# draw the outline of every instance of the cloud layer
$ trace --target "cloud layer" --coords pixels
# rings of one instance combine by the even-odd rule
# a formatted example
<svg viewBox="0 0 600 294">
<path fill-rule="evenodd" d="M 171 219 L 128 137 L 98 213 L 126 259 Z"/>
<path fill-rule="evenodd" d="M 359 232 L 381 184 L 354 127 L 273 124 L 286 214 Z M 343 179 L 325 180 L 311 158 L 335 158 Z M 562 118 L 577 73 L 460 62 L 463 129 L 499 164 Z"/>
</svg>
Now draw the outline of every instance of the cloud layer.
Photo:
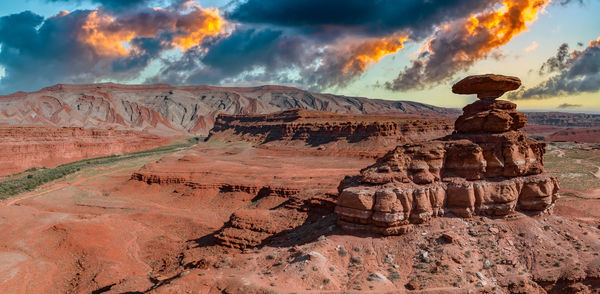
<svg viewBox="0 0 600 294">
<path fill-rule="evenodd" d="M 508 99 L 542 99 L 565 95 L 570 95 L 580 93 L 590 93 L 600 91 L 600 38 L 597 40 L 591 41 L 587 47 L 581 51 L 575 50 L 569 53 L 569 48 L 567 44 L 561 45 L 558 50 L 556 56 L 549 58 L 540 69 L 540 73 L 558 73 L 536 86 L 528 89 L 522 89 L 516 92 L 509 93 Z"/>
<path fill-rule="evenodd" d="M 340 34 L 367 35 L 373 37 L 387 36 L 401 31 L 410 30 L 414 36 L 423 37 L 431 32 L 433 28 L 441 23 L 468 16 L 474 12 L 483 10 L 498 2 L 497 0 L 437 0 L 400 2 L 396 0 L 383 0 L 375 1 L 353 0 L 248 0 L 228 15 L 231 19 L 248 24 L 258 24 L 290 28 L 309 34 L 323 35 L 331 38 Z"/>
<path fill-rule="evenodd" d="M 98 5 L 96 9 L 62 12 L 47 18 L 28 12 L 0 17 L 0 63 L 6 74 L 0 80 L 0 92 L 6 93 L 18 90 L 32 90 L 57 83 L 89 83 L 107 80 L 116 81 L 141 80 L 147 83 L 166 82 L 176 84 L 289 84 L 313 90 L 344 88 L 357 79 L 375 63 L 402 50 L 406 43 L 426 41 L 427 45 L 421 49 L 407 68 L 401 70 L 397 78 L 383 85 L 394 92 L 424 88 L 450 80 L 456 73 L 466 70 L 480 59 L 500 56 L 497 49 L 525 30 L 527 26 L 551 0 L 443 0 L 411 1 L 381 0 L 375 1 L 353 0 L 249 0 L 236 2 L 225 11 L 198 6 L 194 0 L 88 0 Z M 550 72 L 563 69 L 562 60 L 548 62 L 543 71 Z M 44 0 L 57 3 L 80 0 Z"/>
<path fill-rule="evenodd" d="M 538 12 L 548 4 L 550 0 L 506 0 L 499 8 L 474 15 L 469 18 L 457 20 L 440 27 L 434 34 L 428 42 L 427 48 L 424 48 L 412 62 L 412 65 L 404 69 L 395 80 L 386 83 L 385 87 L 391 90 L 400 91 L 415 89 L 419 89 L 444 82 L 450 79 L 457 73 L 467 69 L 477 61 L 494 55 L 494 50 L 510 41 L 513 37 L 526 29 L 528 23 L 536 19 Z"/>
<path fill-rule="evenodd" d="M 0 81 L 0 87 L 4 92 L 14 90 L 32 90 L 57 83 L 87 83 L 105 79 L 128 79 L 137 76 L 152 60 L 160 57 L 164 51 L 175 48 L 187 50 L 195 46 L 201 46 L 206 40 L 216 38 L 226 33 L 226 22 L 222 19 L 217 10 L 202 8 L 198 6 L 189 6 L 184 12 L 173 8 L 163 9 L 142 8 L 117 14 L 100 9 L 92 10 L 78 10 L 71 13 L 64 11 L 46 19 L 29 11 L 7 16 L 0 17 L 0 63 L 5 71 L 5 75 Z"/>
</svg>

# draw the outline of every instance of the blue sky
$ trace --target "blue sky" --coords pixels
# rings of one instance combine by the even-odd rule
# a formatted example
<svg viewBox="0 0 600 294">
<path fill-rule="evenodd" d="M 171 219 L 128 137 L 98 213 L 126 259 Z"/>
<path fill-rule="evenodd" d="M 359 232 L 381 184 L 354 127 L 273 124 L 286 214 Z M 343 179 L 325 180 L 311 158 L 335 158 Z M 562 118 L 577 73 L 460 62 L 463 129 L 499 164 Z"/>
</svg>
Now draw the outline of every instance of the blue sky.
<svg viewBox="0 0 600 294">
<path fill-rule="evenodd" d="M 131 0 L 127 2 L 112 0 L 25 0 L 0 2 L 0 92 L 5 94 L 21 90 L 30 91 L 57 83 L 83 83 L 106 82 L 235 85 L 283 84 L 321 92 L 397 100 L 409 100 L 449 107 L 459 107 L 475 98 L 450 94 L 451 83 L 469 74 L 496 73 L 519 76 L 525 89 L 511 96 L 523 110 L 554 110 L 584 112 L 600 112 L 600 45 L 593 42 L 600 37 L 600 0 L 574 1 L 565 5 L 546 0 L 476 0 L 384 1 L 250 0 L 234 2 L 220 0 L 176 1 Z M 569 44 L 568 59 L 550 71 L 540 73 L 540 68 L 552 58 L 563 43 Z M 505 12 L 509 9 L 520 11 L 518 18 Z M 515 20 L 522 25 L 513 28 Z"/>
</svg>

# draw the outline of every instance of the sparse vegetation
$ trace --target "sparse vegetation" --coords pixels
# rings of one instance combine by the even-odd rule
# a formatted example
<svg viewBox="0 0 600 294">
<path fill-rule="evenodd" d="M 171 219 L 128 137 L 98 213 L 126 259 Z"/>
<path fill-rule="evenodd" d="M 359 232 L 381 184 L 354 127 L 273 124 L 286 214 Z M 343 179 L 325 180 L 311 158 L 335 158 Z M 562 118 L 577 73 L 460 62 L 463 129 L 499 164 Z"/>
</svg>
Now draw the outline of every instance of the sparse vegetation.
<svg viewBox="0 0 600 294">
<path fill-rule="evenodd" d="M 547 172 L 557 177 L 560 181 L 562 187 L 570 189 L 572 192 L 561 193 L 565 196 L 573 196 L 580 197 L 580 194 L 591 190 L 600 188 L 600 181 L 596 178 L 595 174 L 598 170 L 600 163 L 600 155 L 597 148 L 585 148 L 572 143 L 551 143 L 548 147 L 544 166 Z M 562 152 L 555 152 L 559 150 Z"/>
<path fill-rule="evenodd" d="M 412 266 L 415 268 L 420 269 L 424 269 L 426 267 L 424 263 L 418 263 Z"/>
<path fill-rule="evenodd" d="M 490 269 L 492 266 L 491 262 L 489 260 L 485 260 L 483 267 L 483 269 Z"/>
<path fill-rule="evenodd" d="M 400 278 L 400 274 L 396 271 L 392 271 L 389 276 L 389 280 L 396 280 Z"/>
<path fill-rule="evenodd" d="M 147 150 L 129 153 L 121 155 L 115 155 L 100 157 L 92 159 L 87 159 L 61 165 L 54 168 L 42 168 L 40 169 L 34 168 L 27 170 L 30 174 L 17 177 L 9 177 L 9 179 L 0 183 L 0 199 L 5 199 L 22 193 L 31 191 L 44 184 L 64 177 L 79 171 L 83 168 L 94 167 L 117 162 L 127 160 L 161 154 L 172 152 L 179 149 L 188 148 L 198 143 L 200 138 L 190 138 L 184 141 L 165 146 Z"/>
<path fill-rule="evenodd" d="M 353 256 L 350 258 L 350 262 L 353 264 L 361 264 L 362 261 L 360 257 L 358 256 Z"/>
</svg>

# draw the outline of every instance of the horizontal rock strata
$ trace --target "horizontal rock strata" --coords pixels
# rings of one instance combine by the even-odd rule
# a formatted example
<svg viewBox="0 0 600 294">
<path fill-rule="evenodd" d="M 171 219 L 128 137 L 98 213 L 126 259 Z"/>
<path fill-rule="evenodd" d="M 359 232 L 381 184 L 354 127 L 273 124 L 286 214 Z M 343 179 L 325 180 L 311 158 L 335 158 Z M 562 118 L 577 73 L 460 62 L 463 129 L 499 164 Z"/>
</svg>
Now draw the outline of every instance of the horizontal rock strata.
<svg viewBox="0 0 600 294">
<path fill-rule="evenodd" d="M 309 111 L 298 109 L 292 109 L 277 113 L 264 115 L 219 115 L 211 132 L 212 137 L 217 137 L 225 135 L 233 135 L 261 143 L 265 143 L 273 141 L 281 141 L 300 140 L 312 144 L 320 144 L 338 140 L 345 140 L 351 142 L 358 142 L 376 137 L 393 137 L 405 141 L 430 139 L 442 137 L 452 132 L 452 123 L 448 120 L 434 120 L 384 116 L 347 115 L 323 112 Z"/>
<path fill-rule="evenodd" d="M 255 209 L 245 209 L 236 212 L 231 215 L 230 220 L 215 236 L 216 240 L 222 245 L 234 248 L 243 248 L 254 247 L 262 245 L 270 238 L 278 234 L 296 227 L 303 223 L 307 217 L 306 213 L 301 213 L 294 210 L 284 209 L 277 210 Z"/>
<path fill-rule="evenodd" d="M 534 175 L 496 181 L 482 180 L 478 181 L 456 180 L 425 185 L 417 185 L 411 183 L 378 187 L 368 186 L 349 187 L 343 190 L 339 197 L 337 206 L 335 210 L 339 217 L 339 225 L 344 229 L 352 231 L 358 230 L 374 232 L 387 235 L 400 233 L 408 231 L 411 225 L 425 222 L 432 217 L 440 217 L 449 212 L 461 217 L 471 217 L 475 215 L 484 215 L 497 216 L 508 215 L 516 210 L 533 211 L 543 211 L 550 207 L 557 200 L 558 183 L 556 178 L 546 175 Z"/>
<path fill-rule="evenodd" d="M 374 232 L 386 235 L 400 234 L 409 230 L 412 224 L 418 224 L 449 213 L 462 217 L 471 217 L 475 215 L 486 215 L 501 216 L 510 214 L 516 211 L 541 212 L 550 210 L 558 196 L 559 183 L 556 178 L 544 173 L 543 167 L 545 144 L 529 138 L 518 129 L 525 127 L 527 118 L 516 110 L 516 105 L 510 102 L 487 99 L 478 101 L 463 108 L 464 114 L 456 120 L 456 132 L 440 140 L 399 146 L 382 157 L 373 165 L 362 170 L 359 176 L 344 178 L 339 187 L 340 193 L 335 211 L 339 217 L 339 226 L 350 231 Z"/>
<path fill-rule="evenodd" d="M 139 181 L 148 184 L 171 185 L 182 185 L 195 190 L 215 190 L 224 193 L 232 193 L 239 192 L 254 195 L 262 194 L 265 195 L 276 195 L 282 197 L 289 197 L 298 194 L 301 190 L 293 188 L 264 185 L 237 184 L 225 183 L 201 183 L 181 177 L 169 175 L 163 175 L 149 174 L 141 172 L 136 172 L 131 175 L 130 180 Z"/>
<path fill-rule="evenodd" d="M 0 126 L 0 176 L 12 174 L 34 167 L 54 167 L 58 165 L 83 159 L 143 150 L 149 149 L 168 144 L 170 140 L 162 137 L 137 131 L 87 129 L 76 127 L 33 127 Z"/>
</svg>

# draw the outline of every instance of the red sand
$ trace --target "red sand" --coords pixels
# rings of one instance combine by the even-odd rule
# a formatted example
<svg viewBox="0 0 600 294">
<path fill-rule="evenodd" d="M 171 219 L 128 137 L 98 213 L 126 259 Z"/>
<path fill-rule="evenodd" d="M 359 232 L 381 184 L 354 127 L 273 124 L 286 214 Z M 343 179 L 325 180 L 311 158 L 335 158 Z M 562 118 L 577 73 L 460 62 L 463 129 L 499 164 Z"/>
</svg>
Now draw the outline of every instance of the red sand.
<svg viewBox="0 0 600 294">
<path fill-rule="evenodd" d="M 4 233 L 0 245 L 0 293 L 44 293 L 87 292 L 103 289 L 108 293 L 148 290 L 153 293 L 249 293 L 259 291 L 285 292 L 370 290 L 377 292 L 415 287 L 445 292 L 453 291 L 455 282 L 462 290 L 521 289 L 528 293 L 541 292 L 542 285 L 558 291 L 576 285 L 579 278 L 583 287 L 598 287 L 600 259 L 593 254 L 600 249 L 597 216 L 582 212 L 582 207 L 591 212 L 600 209 L 598 200 L 587 200 L 584 206 L 578 205 L 581 200 L 559 201 L 554 216 L 527 217 L 522 215 L 506 219 L 475 218 L 463 220 L 456 218 L 439 218 L 402 237 L 350 236 L 334 227 L 335 218 L 328 217 L 329 213 L 306 212 L 311 221 L 273 240 L 271 244 L 260 249 L 242 251 L 217 245 L 214 235 L 228 224 L 230 214 L 240 209 L 273 209 L 285 213 L 292 210 L 280 205 L 293 198 L 335 191 L 336 185 L 345 174 L 355 174 L 372 160 L 303 155 L 291 158 L 287 152 L 252 148 L 246 144 L 220 145 L 212 142 L 150 164 L 136 172 L 131 180 L 132 169 L 109 171 L 91 178 L 73 179 L 74 184 L 58 186 L 53 192 L 4 203 L 0 210 L 0 228 Z M 274 189 L 264 196 L 255 193 L 267 184 Z M 303 196 L 290 196 L 285 193 L 298 189 L 307 193 Z M 422 261 L 423 252 L 430 252 L 426 263 Z M 146 180 L 151 179 L 152 184 L 138 181 L 139 175 Z M 552 265 L 558 258 L 565 260 L 556 266 Z M 495 266 L 487 268 L 486 259 Z M 347 252 L 343 257 L 340 248 Z"/>
</svg>

